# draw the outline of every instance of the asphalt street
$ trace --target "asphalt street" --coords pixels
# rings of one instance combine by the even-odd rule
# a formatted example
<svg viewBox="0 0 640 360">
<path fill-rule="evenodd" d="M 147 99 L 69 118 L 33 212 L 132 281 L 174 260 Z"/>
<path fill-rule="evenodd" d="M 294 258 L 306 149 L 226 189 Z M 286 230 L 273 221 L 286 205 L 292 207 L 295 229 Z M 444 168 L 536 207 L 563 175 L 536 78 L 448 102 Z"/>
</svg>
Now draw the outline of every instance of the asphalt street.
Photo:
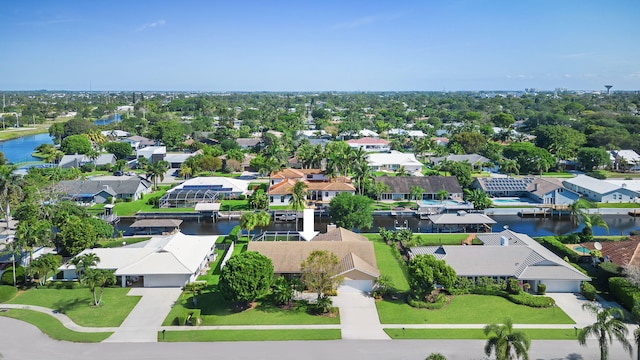
<svg viewBox="0 0 640 360">
<path fill-rule="evenodd" d="M 484 341 L 450 340 L 353 340 L 318 341 L 251 342 L 187 343 L 115 343 L 83 344 L 56 341 L 41 333 L 36 327 L 18 320 L 0 317 L 0 359 L 7 360 L 88 360 L 135 360 L 187 359 L 191 360 L 208 359 L 286 360 L 327 359 L 358 359 L 377 360 L 381 359 L 408 360 L 424 359 L 430 352 L 440 352 L 450 360 L 457 359 L 465 360 L 484 359 Z M 553 359 L 582 360 L 599 359 L 599 351 L 595 341 L 590 341 L 587 347 L 582 347 L 575 341 L 533 341 L 530 353 L 530 359 L 548 360 Z M 631 359 L 622 349 L 616 342 L 610 349 L 610 359 Z"/>
</svg>

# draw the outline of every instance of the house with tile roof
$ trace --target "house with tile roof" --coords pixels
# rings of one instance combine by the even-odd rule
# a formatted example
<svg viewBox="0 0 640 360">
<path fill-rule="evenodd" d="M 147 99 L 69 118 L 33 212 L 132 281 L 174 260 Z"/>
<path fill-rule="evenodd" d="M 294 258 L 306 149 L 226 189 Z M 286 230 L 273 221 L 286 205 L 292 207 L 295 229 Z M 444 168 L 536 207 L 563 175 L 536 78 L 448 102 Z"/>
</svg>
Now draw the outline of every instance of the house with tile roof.
<svg viewBox="0 0 640 360">
<path fill-rule="evenodd" d="M 545 284 L 547 292 L 579 292 L 581 283 L 591 279 L 527 235 L 507 230 L 498 233 L 476 234 L 477 239 L 481 241 L 483 245 L 457 245 L 427 246 L 415 247 L 410 249 L 411 256 L 430 254 L 444 261 L 456 271 L 457 276 L 476 280 L 481 277 L 505 280 L 513 278 L 518 279 L 522 284 L 528 283 L 534 292 L 540 284 Z"/>
<path fill-rule="evenodd" d="M 296 182 L 301 181 L 307 185 L 307 200 L 313 204 L 320 207 L 326 207 L 331 200 L 340 193 L 345 193 L 355 194 L 356 189 L 351 183 L 350 179 L 346 177 L 340 177 L 331 179 L 326 176 L 323 170 L 319 169 L 298 169 L 286 168 L 270 175 L 270 186 L 268 190 L 269 202 L 269 206 L 289 206 L 292 196 L 292 191 Z"/>
<path fill-rule="evenodd" d="M 621 186 L 601 180 L 585 175 L 578 175 L 576 177 L 564 180 L 563 185 L 568 189 L 576 192 L 591 201 L 595 202 L 610 203 L 633 202 L 640 198 L 640 193 L 630 189 L 623 184 Z"/>
<path fill-rule="evenodd" d="M 380 275 L 377 265 L 373 244 L 367 238 L 343 228 L 338 227 L 316 236 L 310 241 L 254 241 L 249 243 L 246 251 L 256 251 L 272 260 L 275 276 L 298 277 L 301 273 L 301 264 L 314 251 L 318 250 L 332 252 L 338 259 L 338 276 L 342 276 L 343 280 L 340 286 L 340 291 L 363 291 L 368 292 L 372 290 L 376 280 Z"/>
<path fill-rule="evenodd" d="M 367 152 L 388 152 L 391 150 L 389 141 L 382 139 L 370 137 L 363 137 L 363 138 L 347 140 L 346 143 L 352 148 L 358 149 L 359 148 Z"/>
<path fill-rule="evenodd" d="M 480 189 L 488 194 L 488 195 L 498 197 L 505 197 L 514 196 L 516 197 L 527 196 L 528 192 L 527 187 L 533 180 L 533 178 L 527 177 L 523 178 L 503 177 L 496 178 L 492 177 L 477 177 L 472 182 L 470 186 L 473 189 Z"/>
<path fill-rule="evenodd" d="M 528 193 L 527 196 L 536 202 L 547 205 L 568 205 L 572 204 L 580 198 L 580 194 L 574 191 L 565 188 L 561 180 L 557 178 L 535 178 L 525 186 Z"/>
<path fill-rule="evenodd" d="M 81 256 L 88 253 L 95 253 L 100 259 L 95 268 L 114 270 L 119 284 L 123 287 L 137 286 L 142 287 L 181 287 L 187 283 L 195 281 L 200 272 L 207 268 L 209 262 L 214 259 L 216 236 L 202 236 L 186 235 L 180 232 L 165 236 L 156 236 L 147 241 L 116 248 L 104 248 L 86 249 L 76 256 Z M 70 280 L 78 278 L 74 266 L 69 262 L 58 269 L 62 271 L 64 279 Z"/>
<path fill-rule="evenodd" d="M 53 187 L 53 191 L 60 193 L 62 197 L 71 200 L 84 203 L 98 203 L 100 204 L 108 202 L 109 198 L 118 199 L 130 199 L 133 201 L 140 199 L 143 195 L 151 192 L 151 182 L 143 178 L 136 176 L 106 176 L 102 177 L 96 177 L 85 180 L 72 180 L 62 181 Z"/>
<path fill-rule="evenodd" d="M 484 166 L 492 161 L 485 157 L 478 154 L 474 154 L 458 155 L 453 154 L 442 157 L 433 157 L 429 160 L 432 165 L 437 165 L 444 161 L 461 162 L 467 162 L 471 165 L 473 169 L 478 170 L 482 170 Z"/>
</svg>

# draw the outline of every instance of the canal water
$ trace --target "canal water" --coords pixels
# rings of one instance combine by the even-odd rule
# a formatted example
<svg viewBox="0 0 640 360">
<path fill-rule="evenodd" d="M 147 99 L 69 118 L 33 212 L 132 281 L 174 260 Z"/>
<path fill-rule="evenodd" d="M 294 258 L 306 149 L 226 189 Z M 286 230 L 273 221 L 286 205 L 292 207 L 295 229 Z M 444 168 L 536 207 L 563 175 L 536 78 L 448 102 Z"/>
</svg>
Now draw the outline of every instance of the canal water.
<svg viewBox="0 0 640 360">
<path fill-rule="evenodd" d="M 0 151 L 3 152 L 8 162 L 15 163 L 19 163 L 37 161 L 41 161 L 41 159 L 31 156 L 35 149 L 37 147 L 42 144 L 53 144 L 53 141 L 47 132 L 42 134 L 30 135 L 18 138 L 0 142 Z M 114 122 L 119 122 L 121 118 L 120 114 L 115 114 L 106 118 L 94 121 L 95 125 L 105 125 Z"/>
<path fill-rule="evenodd" d="M 496 215 L 491 216 L 497 223 L 491 228 L 496 232 L 503 230 L 505 226 L 514 231 L 532 236 L 563 235 L 582 230 L 583 225 L 576 226 L 569 219 L 521 218 L 516 215 Z M 199 221 L 193 219 L 185 220 L 180 227 L 183 233 L 194 235 L 213 235 L 228 234 L 234 226 L 239 225 L 239 220 L 219 220 L 215 222 L 204 218 Z M 362 232 L 378 232 L 378 228 L 392 229 L 397 226 L 406 226 L 415 232 L 426 233 L 433 232 L 429 220 L 421 220 L 411 216 L 399 217 L 383 216 L 374 216 L 374 223 L 372 228 Z M 633 230 L 640 230 L 640 220 L 627 215 L 602 215 L 609 226 L 609 235 L 627 235 Z M 295 222 L 273 222 L 263 230 L 274 231 L 295 231 Z M 327 225 L 333 221 L 330 217 L 315 217 L 315 231 L 325 232 Z M 116 230 L 121 230 L 126 233 L 130 232 L 129 226 L 133 223 L 134 219 L 123 219 L 116 225 Z M 594 235 L 607 235 L 605 228 L 593 227 Z M 254 229 L 251 233 L 260 233 L 262 229 Z M 302 222 L 300 222 L 299 230 L 301 230 Z"/>
</svg>

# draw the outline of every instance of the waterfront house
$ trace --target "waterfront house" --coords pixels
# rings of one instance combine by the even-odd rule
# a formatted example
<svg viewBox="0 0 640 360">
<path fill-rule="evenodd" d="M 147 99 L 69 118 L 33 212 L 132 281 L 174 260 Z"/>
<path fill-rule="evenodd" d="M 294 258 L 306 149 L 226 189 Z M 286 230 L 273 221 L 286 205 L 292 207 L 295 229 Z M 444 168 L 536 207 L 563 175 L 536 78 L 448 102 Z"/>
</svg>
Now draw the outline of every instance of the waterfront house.
<svg viewBox="0 0 640 360">
<path fill-rule="evenodd" d="M 151 183 L 146 179 L 136 176 L 105 176 L 103 177 L 96 177 L 85 180 L 72 180 L 62 181 L 54 186 L 54 191 L 61 193 L 64 198 L 84 203 L 106 203 L 110 198 L 128 200 L 134 201 L 140 199 L 145 194 L 150 193 L 151 189 Z"/>
<path fill-rule="evenodd" d="M 159 207 L 163 208 L 170 207 L 193 207 L 199 203 L 211 203 L 221 199 L 235 199 L 248 194 L 249 181 L 225 177 L 197 177 L 185 181 L 178 185 L 168 190 L 159 200 Z"/>
<path fill-rule="evenodd" d="M 443 190 L 447 191 L 449 199 L 463 200 L 463 191 L 455 176 L 407 176 L 409 177 L 389 176 L 385 176 L 376 177 L 376 181 L 384 183 L 389 187 L 389 191 L 382 194 L 379 200 L 391 200 L 395 201 L 414 200 L 411 193 L 414 187 L 420 187 L 423 191 L 418 200 L 439 200 L 438 193 Z"/>
<path fill-rule="evenodd" d="M 464 155 L 449 155 L 442 157 L 433 157 L 429 160 L 431 164 L 435 166 L 439 164 L 444 161 L 461 162 L 467 162 L 471 165 L 474 170 L 479 171 L 483 169 L 486 164 L 490 164 L 492 162 L 487 158 L 477 154 L 468 154 Z M 492 165 L 491 168 L 495 168 Z"/>
<path fill-rule="evenodd" d="M 610 203 L 633 202 L 637 200 L 640 196 L 639 192 L 629 189 L 624 183 L 620 186 L 585 175 L 579 175 L 573 178 L 564 180 L 563 185 L 568 189 L 576 192 L 591 201 L 595 202 Z"/>
<path fill-rule="evenodd" d="M 527 282 L 535 292 L 539 284 L 545 284 L 547 292 L 556 292 L 579 293 L 582 281 L 591 281 L 591 278 L 583 274 L 568 263 L 527 235 L 507 230 L 497 233 L 477 234 L 476 238 L 481 241 L 483 245 L 457 245 L 425 246 L 410 248 L 411 256 L 430 254 L 444 261 L 456 271 L 457 276 L 476 280 L 481 277 L 488 277 L 498 280 L 518 279 L 523 286 Z"/>
<path fill-rule="evenodd" d="M 580 199 L 580 194 L 574 191 L 565 188 L 561 180 L 557 178 L 535 178 L 525 186 L 528 192 L 527 196 L 534 201 L 547 205 L 569 205 Z"/>
<path fill-rule="evenodd" d="M 202 236 L 186 235 L 180 232 L 176 232 L 170 235 L 162 236 L 155 236 L 146 241 L 117 248 L 97 248 L 84 250 L 77 257 L 91 252 L 101 258 L 95 268 L 114 270 L 118 283 L 123 287 L 180 287 L 195 280 L 208 266 L 209 262 L 215 259 L 215 242 L 218 236 Z M 69 262 L 58 269 L 63 272 L 63 278 L 69 280 L 77 279 L 75 266 Z"/>
<path fill-rule="evenodd" d="M 328 232 L 316 236 L 310 241 L 255 241 L 249 242 L 247 250 L 258 252 L 271 259 L 274 267 L 274 276 L 284 276 L 290 278 L 301 276 L 301 264 L 312 252 L 317 250 L 329 252 L 335 254 L 338 259 L 338 276 L 342 276 L 343 280 L 338 291 L 371 292 L 380 273 L 377 266 L 373 243 L 366 238 L 343 228 L 328 228 Z"/>
<path fill-rule="evenodd" d="M 297 169 L 287 168 L 270 175 L 270 186 L 268 190 L 270 206 L 289 206 L 292 198 L 292 191 L 296 182 L 301 181 L 307 185 L 307 200 L 317 206 L 324 207 L 337 195 L 344 192 L 352 194 L 355 194 L 355 187 L 351 184 L 351 180 L 346 177 L 340 177 L 332 179 L 328 178 L 321 169 Z"/>
<path fill-rule="evenodd" d="M 111 166 L 115 165 L 117 159 L 114 154 L 100 154 L 97 158 L 93 159 L 83 154 L 76 154 L 74 155 L 64 155 L 59 162 L 58 166 L 62 168 L 79 168 L 86 164 L 92 164 L 96 166 L 95 167 L 108 165 Z"/>
<path fill-rule="evenodd" d="M 470 186 L 473 189 L 480 189 L 492 197 L 520 197 L 529 195 L 528 185 L 533 182 L 533 178 L 526 177 L 522 178 L 503 177 L 499 178 L 485 177 L 477 177 L 472 182 Z"/>
</svg>

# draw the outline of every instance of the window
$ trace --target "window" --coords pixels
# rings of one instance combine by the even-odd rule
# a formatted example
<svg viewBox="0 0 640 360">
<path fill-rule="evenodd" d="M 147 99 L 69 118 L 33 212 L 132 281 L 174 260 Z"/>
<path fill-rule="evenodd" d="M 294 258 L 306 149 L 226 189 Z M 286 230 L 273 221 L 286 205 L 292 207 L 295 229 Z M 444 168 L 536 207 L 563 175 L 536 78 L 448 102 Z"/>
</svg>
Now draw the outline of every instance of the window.
<svg viewBox="0 0 640 360">
<path fill-rule="evenodd" d="M 273 196 L 270 196 L 270 201 L 272 204 L 273 200 Z"/>
<path fill-rule="evenodd" d="M 280 201 L 282 203 L 286 202 L 285 201 L 285 196 L 281 196 Z"/>
<path fill-rule="evenodd" d="M 328 197 L 329 196 L 329 192 L 325 192 L 325 197 Z"/>
</svg>

